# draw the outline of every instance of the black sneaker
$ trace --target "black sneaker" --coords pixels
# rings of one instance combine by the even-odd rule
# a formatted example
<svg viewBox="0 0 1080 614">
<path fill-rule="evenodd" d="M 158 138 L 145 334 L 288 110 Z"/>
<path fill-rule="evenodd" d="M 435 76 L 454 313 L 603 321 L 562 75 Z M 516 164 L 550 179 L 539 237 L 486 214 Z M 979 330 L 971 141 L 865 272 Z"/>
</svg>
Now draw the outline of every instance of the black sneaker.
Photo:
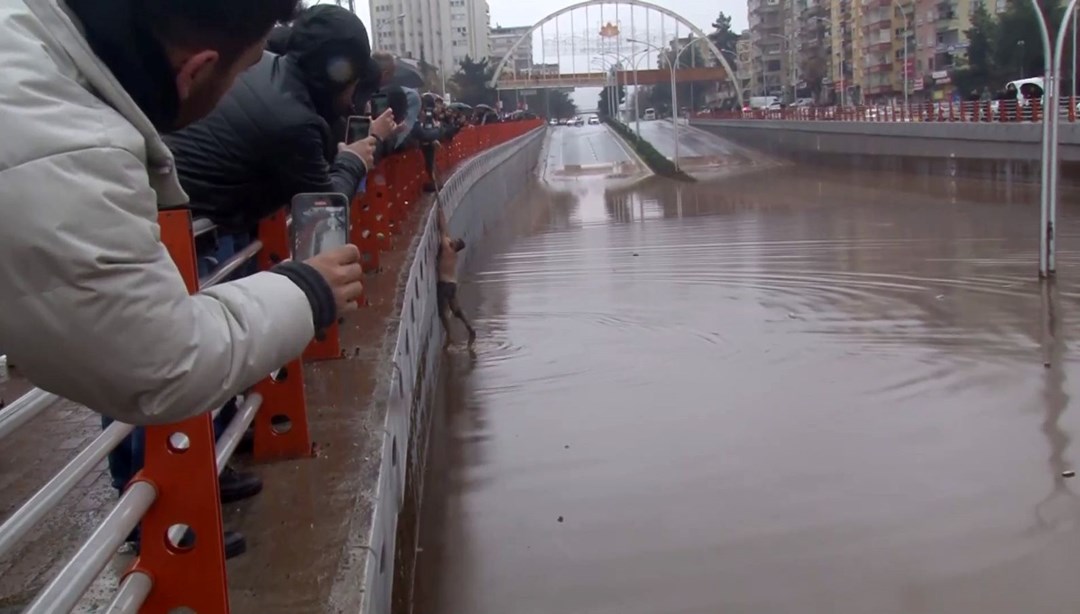
<svg viewBox="0 0 1080 614">
<path fill-rule="evenodd" d="M 263 484 L 260 478 L 252 472 L 240 472 L 227 465 L 219 477 L 220 498 L 222 503 L 230 503 L 253 497 L 262 491 Z"/>
<path fill-rule="evenodd" d="M 224 531 L 223 535 L 225 559 L 230 559 L 246 553 L 246 539 L 241 533 L 234 531 Z M 138 556 L 140 552 L 140 542 L 137 540 L 129 540 L 122 545 L 119 554 L 126 554 Z M 180 547 L 189 547 L 193 545 L 193 534 L 189 529 L 181 539 L 179 543 Z"/>
</svg>

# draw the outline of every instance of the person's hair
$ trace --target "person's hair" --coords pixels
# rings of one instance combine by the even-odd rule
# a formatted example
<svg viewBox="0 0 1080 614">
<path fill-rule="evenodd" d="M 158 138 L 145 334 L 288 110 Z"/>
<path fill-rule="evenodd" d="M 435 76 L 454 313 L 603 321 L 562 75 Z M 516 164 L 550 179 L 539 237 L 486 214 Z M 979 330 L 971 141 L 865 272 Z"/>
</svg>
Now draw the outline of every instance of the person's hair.
<svg viewBox="0 0 1080 614">
<path fill-rule="evenodd" d="M 387 51 L 374 51 L 371 56 L 373 61 L 377 64 L 380 72 L 393 72 L 396 68 L 396 61 L 393 55 Z"/>
<path fill-rule="evenodd" d="M 164 44 L 192 49 L 205 48 L 218 50 L 226 59 L 237 56 L 264 38 L 275 24 L 288 22 L 294 18 L 301 7 L 300 0 L 132 0 L 136 8 L 137 20 L 154 32 Z"/>
</svg>

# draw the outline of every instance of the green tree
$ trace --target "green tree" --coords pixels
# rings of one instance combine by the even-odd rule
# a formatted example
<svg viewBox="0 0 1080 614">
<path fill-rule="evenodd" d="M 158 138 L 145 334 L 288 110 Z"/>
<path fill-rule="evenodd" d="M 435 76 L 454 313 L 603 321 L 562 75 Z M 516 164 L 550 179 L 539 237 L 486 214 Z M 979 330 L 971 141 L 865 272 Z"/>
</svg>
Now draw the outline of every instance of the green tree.
<svg viewBox="0 0 1080 614">
<path fill-rule="evenodd" d="M 980 92 L 987 87 L 995 92 L 1008 79 L 995 60 L 996 43 L 999 37 L 999 24 L 986 8 L 984 2 L 978 2 L 972 17 L 972 26 L 966 33 L 969 44 L 966 54 L 966 66 L 954 72 L 953 79 L 961 93 L 966 93 L 973 91 Z"/>
<path fill-rule="evenodd" d="M 536 109 L 545 113 L 550 117 L 561 118 L 568 118 L 578 115 L 578 109 L 567 90 L 557 89 L 543 89 L 544 109 Z"/>
<path fill-rule="evenodd" d="M 708 36 L 715 46 L 723 52 L 729 52 L 729 57 L 736 52 L 736 44 L 740 36 L 731 29 L 731 17 L 721 11 L 716 20 L 712 23 L 713 31 Z"/>
<path fill-rule="evenodd" d="M 999 16 L 994 46 L 993 61 L 1005 77 L 1004 81 L 1025 77 L 1041 76 L 1044 71 L 1044 57 L 1038 20 L 1029 2 L 1008 2 L 1006 11 Z M 1065 10 L 1058 0 L 1041 0 L 1040 4 L 1050 30 L 1051 36 L 1055 36 Z M 1001 88 L 1003 82 L 996 85 Z"/>
<path fill-rule="evenodd" d="M 601 92 L 598 101 L 598 114 L 606 116 L 610 114 L 609 97 L 613 95 L 611 91 L 617 88 L 607 86 Z M 620 84 L 617 89 L 617 96 L 616 100 L 620 106 L 626 100 L 626 87 Z"/>
<path fill-rule="evenodd" d="M 483 104 L 494 105 L 496 98 L 496 91 L 489 86 L 494 70 L 486 58 L 476 61 L 467 56 L 461 61 L 458 71 L 450 79 L 450 86 L 455 100 L 471 105 Z"/>
</svg>

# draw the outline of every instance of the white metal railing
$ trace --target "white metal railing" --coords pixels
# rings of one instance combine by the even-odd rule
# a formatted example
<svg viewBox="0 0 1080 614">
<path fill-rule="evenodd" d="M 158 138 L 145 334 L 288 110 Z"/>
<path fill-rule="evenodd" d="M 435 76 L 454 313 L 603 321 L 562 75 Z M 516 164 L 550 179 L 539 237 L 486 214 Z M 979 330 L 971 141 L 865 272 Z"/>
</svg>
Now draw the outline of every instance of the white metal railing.
<svg viewBox="0 0 1080 614">
<path fill-rule="evenodd" d="M 147 481 L 135 481 L 125 491 L 104 519 L 63 568 L 36 596 L 24 613 L 31 614 L 66 612 L 74 608 L 102 571 L 128 536 L 143 518 L 158 496 L 155 487 Z M 115 422 L 108 427 L 0 525 L 0 558 L 7 556 L 41 521 L 136 428 L 132 425 Z M 244 396 L 236 415 L 215 443 L 217 470 L 219 474 L 227 464 L 263 404 L 263 397 L 256 392 Z M 0 411 L 0 439 L 12 434 L 62 398 L 35 387 Z M 134 571 L 125 577 L 108 611 L 137 613 L 153 588 L 153 579 L 146 572 Z M 263 243 L 255 241 L 221 264 L 200 282 L 200 288 L 204 289 L 222 282 L 259 253 Z M 216 228 L 210 221 L 199 219 L 192 223 L 192 235 L 198 237 L 214 232 Z M 188 528 L 177 524 L 169 529 L 169 538 L 177 544 Z"/>
</svg>

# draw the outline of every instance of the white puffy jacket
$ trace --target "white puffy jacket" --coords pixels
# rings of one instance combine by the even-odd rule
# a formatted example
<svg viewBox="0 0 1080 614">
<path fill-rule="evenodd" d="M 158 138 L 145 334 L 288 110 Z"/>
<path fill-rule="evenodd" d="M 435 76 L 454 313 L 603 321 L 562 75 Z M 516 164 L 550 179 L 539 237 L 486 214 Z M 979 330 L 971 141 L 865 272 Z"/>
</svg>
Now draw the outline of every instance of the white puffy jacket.
<svg viewBox="0 0 1080 614">
<path fill-rule="evenodd" d="M 136 424 L 169 423 L 210 410 L 302 352 L 314 334 L 312 310 L 304 292 L 284 276 L 264 272 L 190 297 L 160 238 L 156 206 L 186 204 L 170 154 L 154 127 L 88 45 L 81 32 L 55 0 L 0 0 L 0 346 L 34 384 L 118 420 Z"/>
</svg>

